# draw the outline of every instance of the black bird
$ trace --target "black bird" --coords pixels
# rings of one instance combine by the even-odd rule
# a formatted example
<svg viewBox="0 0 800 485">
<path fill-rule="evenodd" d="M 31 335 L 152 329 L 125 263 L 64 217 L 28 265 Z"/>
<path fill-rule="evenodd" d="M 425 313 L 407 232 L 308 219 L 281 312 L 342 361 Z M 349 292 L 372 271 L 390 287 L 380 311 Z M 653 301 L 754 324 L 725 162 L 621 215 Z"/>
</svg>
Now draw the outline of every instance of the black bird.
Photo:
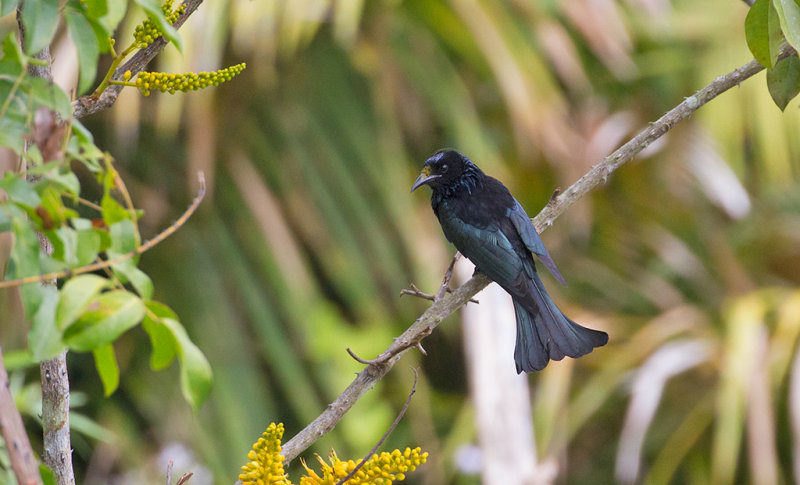
<svg viewBox="0 0 800 485">
<path fill-rule="evenodd" d="M 566 317 L 549 297 L 537 273 L 532 252 L 560 283 L 566 284 L 524 209 L 501 182 L 485 174 L 465 156 L 455 151 L 440 150 L 426 161 L 420 174 L 412 186 L 412 192 L 424 184 L 432 188 L 431 204 L 447 239 L 483 273 L 498 284 L 512 296 L 517 320 L 517 334 L 514 358 L 518 373 L 542 370 L 550 360 L 562 360 L 565 356 L 579 357 L 608 342 L 608 335 L 604 332 L 583 327 Z"/>
</svg>

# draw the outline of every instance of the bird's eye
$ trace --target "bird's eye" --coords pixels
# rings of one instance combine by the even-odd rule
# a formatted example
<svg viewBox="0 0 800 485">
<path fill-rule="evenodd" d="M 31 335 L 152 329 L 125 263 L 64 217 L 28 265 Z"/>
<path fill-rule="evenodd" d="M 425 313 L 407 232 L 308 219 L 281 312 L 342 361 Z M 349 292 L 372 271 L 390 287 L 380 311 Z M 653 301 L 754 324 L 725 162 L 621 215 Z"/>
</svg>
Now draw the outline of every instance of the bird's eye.
<svg viewBox="0 0 800 485">
<path fill-rule="evenodd" d="M 447 164 L 443 164 L 441 167 L 441 172 L 446 172 L 448 168 Z"/>
</svg>

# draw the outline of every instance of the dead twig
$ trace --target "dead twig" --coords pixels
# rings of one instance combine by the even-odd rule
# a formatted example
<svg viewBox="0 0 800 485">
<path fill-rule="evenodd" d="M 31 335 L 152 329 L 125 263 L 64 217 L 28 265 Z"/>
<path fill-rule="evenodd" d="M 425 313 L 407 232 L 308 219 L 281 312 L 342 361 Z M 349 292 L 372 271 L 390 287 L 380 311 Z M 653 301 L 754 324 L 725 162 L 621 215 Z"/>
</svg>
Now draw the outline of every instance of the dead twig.
<svg viewBox="0 0 800 485">
<path fill-rule="evenodd" d="M 461 256 L 461 252 L 456 252 L 444 275 L 442 283 L 439 289 L 435 295 L 422 292 L 414 283 L 410 283 L 410 289 L 402 289 L 399 296 L 410 295 L 435 302 L 439 300 L 447 293 L 452 293 L 453 290 L 448 286 L 452 276 L 454 265 Z M 480 302 L 475 299 L 470 299 L 470 302 L 477 304 Z"/>
</svg>

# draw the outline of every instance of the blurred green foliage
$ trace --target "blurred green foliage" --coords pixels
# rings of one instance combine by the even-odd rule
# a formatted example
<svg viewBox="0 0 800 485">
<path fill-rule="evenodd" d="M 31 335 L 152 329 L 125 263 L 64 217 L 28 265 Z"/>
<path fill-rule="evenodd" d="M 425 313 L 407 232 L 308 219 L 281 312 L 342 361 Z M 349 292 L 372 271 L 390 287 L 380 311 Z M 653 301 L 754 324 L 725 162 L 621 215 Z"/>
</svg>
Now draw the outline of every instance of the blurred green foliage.
<svg viewBox="0 0 800 485">
<path fill-rule="evenodd" d="M 144 238 L 170 223 L 192 198 L 197 169 L 207 172 L 210 194 L 196 216 L 180 232 L 143 257 L 140 265 L 156 282 L 156 298 L 173 307 L 214 368 L 215 382 L 207 403 L 194 415 L 176 390 L 178 368 L 153 374 L 148 368 L 147 336 L 142 332 L 125 334 L 115 347 L 122 377 L 118 392 L 106 400 L 89 358 L 78 356 L 71 361 L 73 388 L 93 396 L 81 410 L 115 433 L 112 442 L 75 443 L 83 483 L 104 483 L 122 473 L 143 484 L 164 475 L 155 455 L 175 455 L 174 442 L 186 443 L 194 454 L 192 472 L 206 467 L 216 483 L 231 483 L 250 446 L 268 422 L 285 422 L 288 437 L 309 422 L 346 386 L 361 367 L 343 352 L 347 346 L 363 357 L 375 356 L 425 308 L 425 302 L 397 297 L 410 281 L 429 291 L 437 286 L 451 255 L 425 199 L 407 193 L 422 161 L 438 147 L 454 146 L 507 185 L 531 214 L 632 134 L 707 83 L 751 59 L 744 36 L 745 3 L 732 0 L 686 1 L 404 1 L 210 1 L 182 28 L 183 56 L 166 52 L 157 60 L 158 70 L 172 72 L 209 70 L 245 60 L 249 67 L 233 83 L 184 96 L 140 96 L 125 91 L 111 111 L 84 121 L 116 159 L 134 200 L 146 211 L 141 223 Z M 595 483 L 636 478 L 647 483 L 723 483 L 797 479 L 799 403 L 789 397 L 800 388 L 796 356 L 800 317 L 800 136 L 800 113 L 794 100 L 783 114 L 772 102 L 762 74 L 710 103 L 563 215 L 543 238 L 571 286 L 553 295 L 574 320 L 609 331 L 611 344 L 579 360 L 554 363 L 531 378 L 539 461 L 555 460 L 565 483 Z M 409 414 L 385 444 L 388 449 L 414 444 L 432 452 L 428 463 L 409 477 L 408 483 L 478 483 L 478 477 L 461 474 L 454 458 L 459 447 L 475 442 L 457 319 L 452 317 L 426 341 L 427 358 L 411 353 L 313 449 L 324 456 L 333 443 L 343 456 L 358 456 L 378 441 L 404 400 L 411 380 L 405 364 L 424 369 Z M 18 310 L 0 293 L 0 306 L 15 309 L 7 321 L 19 322 Z M 643 406 L 636 395 L 654 395 L 656 408 Z M 125 28 L 132 31 L 138 19 L 130 15 Z"/>
</svg>

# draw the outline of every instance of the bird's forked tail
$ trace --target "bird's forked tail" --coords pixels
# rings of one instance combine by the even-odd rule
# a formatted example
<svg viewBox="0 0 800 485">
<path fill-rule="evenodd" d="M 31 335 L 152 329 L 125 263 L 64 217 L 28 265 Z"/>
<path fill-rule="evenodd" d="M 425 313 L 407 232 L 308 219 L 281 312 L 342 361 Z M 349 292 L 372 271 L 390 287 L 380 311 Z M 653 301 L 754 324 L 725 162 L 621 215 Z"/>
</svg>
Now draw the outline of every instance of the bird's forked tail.
<svg viewBox="0 0 800 485">
<path fill-rule="evenodd" d="M 583 327 L 565 316 L 558 308 L 546 292 L 538 274 L 534 273 L 532 279 L 528 280 L 528 293 L 522 297 L 513 297 L 517 323 L 517 336 L 514 357 L 518 373 L 542 370 L 550 360 L 560 360 L 567 356 L 576 358 L 591 352 L 593 348 L 605 345 L 608 341 L 608 333 Z"/>
</svg>

